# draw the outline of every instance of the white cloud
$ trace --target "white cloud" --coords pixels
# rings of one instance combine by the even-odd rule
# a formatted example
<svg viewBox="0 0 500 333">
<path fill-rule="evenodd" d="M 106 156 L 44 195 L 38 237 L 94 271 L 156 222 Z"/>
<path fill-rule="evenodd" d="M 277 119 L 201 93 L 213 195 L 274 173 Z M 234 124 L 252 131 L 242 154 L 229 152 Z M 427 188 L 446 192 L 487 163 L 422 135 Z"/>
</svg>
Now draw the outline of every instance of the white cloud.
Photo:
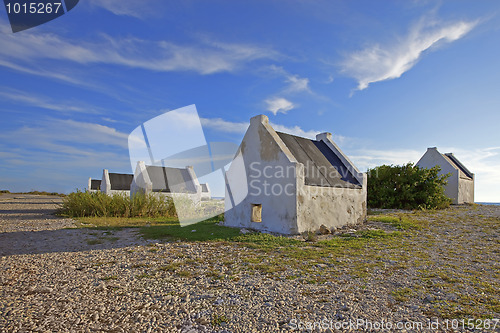
<svg viewBox="0 0 500 333">
<path fill-rule="evenodd" d="M 292 74 L 288 72 L 281 67 L 274 65 L 272 65 L 269 67 L 272 72 L 284 77 L 285 81 L 288 85 L 283 92 L 285 93 L 304 92 L 302 91 L 311 93 L 309 85 L 309 79 L 300 77 L 297 75 Z"/>
<path fill-rule="evenodd" d="M 292 92 L 305 91 L 309 91 L 309 79 L 307 78 L 301 78 L 295 75 L 292 75 L 287 78 L 287 82 L 289 83 L 288 91 Z"/>
<path fill-rule="evenodd" d="M 116 15 L 132 16 L 138 18 L 144 18 L 150 16 L 158 15 L 158 9 L 162 4 L 162 0 L 143 0 L 139 1 L 129 0 L 90 0 L 90 4 L 96 6 L 101 7 L 111 12 Z"/>
<path fill-rule="evenodd" d="M 217 131 L 228 133 L 235 133 L 244 134 L 249 126 L 249 122 L 232 122 L 224 120 L 220 118 L 201 118 L 201 122 L 204 127 L 210 128 Z M 270 125 L 277 131 L 308 138 L 315 139 L 317 134 L 321 133 L 326 131 L 312 130 L 305 130 L 298 126 L 289 127 L 284 125 L 277 124 L 270 122 Z M 342 143 L 347 139 L 343 136 L 339 135 L 334 135 L 334 140 L 338 143 Z"/>
<path fill-rule="evenodd" d="M 291 134 L 297 136 L 304 137 L 312 139 L 315 139 L 317 134 L 321 133 L 323 131 L 309 130 L 304 130 L 298 126 L 289 127 L 282 125 L 271 123 L 269 124 L 277 131 L 286 133 Z"/>
<path fill-rule="evenodd" d="M 458 40 L 474 28 L 477 22 L 460 21 L 451 23 L 442 23 L 426 19 L 423 19 L 411 29 L 408 35 L 392 44 L 382 46 L 377 44 L 347 55 L 341 64 L 341 71 L 347 75 L 358 80 L 358 90 L 366 89 L 371 83 L 397 78 L 410 69 L 418 62 L 421 57 L 423 52 L 432 48 L 441 43 L 449 43 Z"/>
<path fill-rule="evenodd" d="M 97 63 L 117 65 L 154 71 L 193 71 L 202 74 L 211 74 L 221 72 L 231 72 L 237 70 L 246 63 L 261 59 L 271 59 L 278 56 L 277 51 L 249 44 L 217 42 L 205 39 L 192 44 L 178 44 L 163 40 L 153 41 L 134 38 L 114 38 L 103 34 L 100 41 L 93 42 L 68 40 L 54 34 L 26 32 L 20 35 L 8 33 L 9 27 L 4 23 L 0 28 L 0 64 L 16 70 L 22 70 L 19 62 L 30 64 L 35 60 L 40 59 L 62 60 L 84 64 L 93 64 Z"/>
<path fill-rule="evenodd" d="M 14 190 L 30 190 L 73 191 L 76 187 L 83 189 L 89 176 L 100 177 L 103 167 L 120 172 L 131 172 L 129 158 L 127 152 L 127 141 L 128 135 L 113 128 L 97 124 L 68 120 L 50 119 L 40 122 L 35 126 L 26 126 L 13 130 L 0 133 L 0 150 L 5 153 L 0 154 L 2 161 L 0 168 L 3 174 L 9 174 L 9 180 L 4 183 L 4 187 Z"/>
<path fill-rule="evenodd" d="M 408 149 L 394 150 L 384 150 L 362 149 L 355 149 L 351 151 L 350 158 L 360 170 L 365 170 L 384 164 L 393 165 L 401 165 L 410 162 L 416 163 L 424 153 L 420 151 Z"/>
<path fill-rule="evenodd" d="M 212 129 L 219 132 L 232 133 L 245 133 L 250 123 L 244 122 L 231 122 L 224 120 L 220 118 L 200 118 L 202 126 Z"/>
<path fill-rule="evenodd" d="M 267 111 L 271 111 L 275 116 L 278 112 L 286 114 L 289 111 L 296 107 L 293 103 L 286 99 L 281 97 L 271 97 L 273 98 L 266 99 L 265 102 L 267 105 Z"/>
<path fill-rule="evenodd" d="M 63 112 L 78 112 L 93 113 L 97 113 L 95 108 L 87 106 L 78 106 L 74 104 L 76 103 L 52 101 L 46 98 L 22 91 L 9 89 L 3 86 L 0 92 L 0 97 L 16 102 L 26 105 L 34 106 L 45 109 Z"/>
<path fill-rule="evenodd" d="M 63 73 L 35 68 L 32 65 L 32 68 L 28 68 L 26 65 L 22 65 L 16 64 L 10 61 L 0 59 L 0 66 L 2 66 L 22 73 L 39 76 L 51 78 L 79 85 L 89 85 L 85 82 L 77 79 L 72 76 Z M 0 36 L 2 33 L 0 30 Z"/>
<path fill-rule="evenodd" d="M 76 145 L 91 146 L 89 145 L 110 146 L 116 146 L 122 148 L 128 148 L 128 134 L 119 131 L 114 128 L 98 124 L 93 123 L 74 121 L 76 120 L 48 119 L 50 120 L 38 122 L 38 126 L 26 126 L 10 131 L 6 131 L 0 134 L 0 138 L 5 142 L 7 141 L 17 145 L 21 145 L 26 147 L 43 149 L 47 151 L 76 155 L 86 155 L 85 150 L 78 149 Z"/>
</svg>

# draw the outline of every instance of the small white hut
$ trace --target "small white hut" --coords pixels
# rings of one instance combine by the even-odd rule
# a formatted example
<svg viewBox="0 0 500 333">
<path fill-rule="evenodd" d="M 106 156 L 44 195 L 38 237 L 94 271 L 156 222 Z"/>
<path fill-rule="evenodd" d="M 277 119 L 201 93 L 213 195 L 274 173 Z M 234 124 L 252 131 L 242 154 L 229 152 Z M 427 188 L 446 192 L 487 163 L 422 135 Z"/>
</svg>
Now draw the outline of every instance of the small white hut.
<svg viewBox="0 0 500 333">
<path fill-rule="evenodd" d="M 441 167 L 440 175 L 451 173 L 451 176 L 447 179 L 448 183 L 445 187 L 445 194 L 452 199 L 453 204 L 474 203 L 474 174 L 467 169 L 452 153 L 447 153 L 443 154 L 438 151 L 436 147 L 432 147 L 427 149 L 426 153 L 419 160 L 416 165 L 422 168 L 431 168 L 437 165 Z"/>
<path fill-rule="evenodd" d="M 185 168 L 177 168 L 157 166 L 152 166 L 146 165 L 144 161 L 138 161 L 131 186 L 131 196 L 138 192 L 147 193 L 155 193 L 160 195 L 173 196 L 182 196 L 190 199 L 194 203 L 200 203 L 202 196 L 202 188 L 194 172 L 193 167 L 189 166 Z"/>
<path fill-rule="evenodd" d="M 90 177 L 88 181 L 87 191 L 90 192 L 96 192 L 100 191 L 101 181 L 102 180 L 97 179 L 93 179 Z"/>
<path fill-rule="evenodd" d="M 322 225 L 330 229 L 352 224 L 362 223 L 366 218 L 366 174 L 361 173 L 333 141 L 330 133 L 318 134 L 314 140 L 275 131 L 270 125 L 267 115 L 259 115 L 251 119 L 250 124 L 237 153 L 237 159 L 243 162 L 233 162 L 226 173 L 225 222 L 226 226 L 254 229 L 285 234 L 295 234 L 307 231 L 318 231 Z M 242 200 L 241 191 L 248 191 Z"/>
</svg>

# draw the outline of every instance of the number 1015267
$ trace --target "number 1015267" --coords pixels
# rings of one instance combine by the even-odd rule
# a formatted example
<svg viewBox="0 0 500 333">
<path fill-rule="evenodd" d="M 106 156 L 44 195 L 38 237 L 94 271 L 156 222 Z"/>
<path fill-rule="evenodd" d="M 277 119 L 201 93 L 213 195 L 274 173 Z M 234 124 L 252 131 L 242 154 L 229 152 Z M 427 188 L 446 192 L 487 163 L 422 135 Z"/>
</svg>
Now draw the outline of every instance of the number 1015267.
<svg viewBox="0 0 500 333">
<path fill-rule="evenodd" d="M 15 3 L 7 3 L 6 7 L 8 14 L 50 14 L 54 13 L 57 14 L 60 10 L 65 11 L 62 7 L 62 2 L 37 2 L 23 3 L 19 3 L 13 2 Z"/>
</svg>

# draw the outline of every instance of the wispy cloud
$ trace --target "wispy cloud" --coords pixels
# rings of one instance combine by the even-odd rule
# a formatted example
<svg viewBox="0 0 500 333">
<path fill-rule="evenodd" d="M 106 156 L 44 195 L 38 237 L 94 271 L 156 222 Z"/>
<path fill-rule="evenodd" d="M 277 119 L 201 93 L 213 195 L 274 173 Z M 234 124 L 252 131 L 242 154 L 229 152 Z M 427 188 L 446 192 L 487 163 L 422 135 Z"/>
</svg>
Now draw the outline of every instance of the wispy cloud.
<svg viewBox="0 0 500 333">
<path fill-rule="evenodd" d="M 164 40 L 158 40 L 154 41 L 135 38 L 114 38 L 103 34 L 100 41 L 77 41 L 69 40 L 54 34 L 46 34 L 27 32 L 20 35 L 8 33 L 9 27 L 4 24 L 0 28 L 0 41 L 0 64 L 9 66 L 13 69 L 19 69 L 17 64 L 21 61 L 28 63 L 37 59 L 63 60 L 83 64 L 109 64 L 155 71 L 193 71 L 202 74 L 211 74 L 221 72 L 231 72 L 239 69 L 246 63 L 261 59 L 272 59 L 278 56 L 278 53 L 271 49 L 254 45 L 241 43 L 226 43 L 203 39 L 191 44 L 179 44 Z"/>
<path fill-rule="evenodd" d="M 249 126 L 249 122 L 232 122 L 224 120 L 220 118 L 201 118 L 201 122 L 203 126 L 217 131 L 229 133 L 233 133 L 244 134 Z M 270 122 L 270 125 L 276 130 L 282 132 L 288 133 L 293 135 L 315 139 L 316 135 L 325 131 L 313 130 L 305 130 L 298 126 L 291 127 L 283 125 Z M 339 135 L 333 136 L 337 142 L 341 142 L 346 138 Z"/>
<path fill-rule="evenodd" d="M 249 122 L 232 122 L 224 120 L 220 118 L 200 118 L 202 126 L 213 130 L 218 132 L 231 133 L 245 133 L 249 125 Z"/>
<path fill-rule="evenodd" d="M 356 149 L 351 151 L 350 159 L 362 170 L 375 167 L 384 164 L 392 165 L 390 164 L 399 165 L 410 162 L 416 163 L 422 155 L 422 151 L 407 149 L 394 150 L 386 149 L 388 150 L 365 149 Z"/>
<path fill-rule="evenodd" d="M 11 142 L 16 145 L 20 145 L 25 147 L 43 149 L 47 151 L 69 154 L 78 154 L 85 155 L 84 150 L 80 150 L 77 146 L 89 146 L 93 145 L 104 146 L 114 146 L 122 148 L 128 148 L 128 133 L 121 132 L 114 128 L 94 123 L 85 122 L 81 122 L 69 119 L 65 120 L 61 119 L 49 119 L 44 121 L 39 121 L 36 126 L 24 126 L 20 128 L 0 133 L 0 138 L 5 142 Z"/>
<path fill-rule="evenodd" d="M 290 127 L 278 124 L 275 124 L 271 122 L 270 125 L 277 131 L 286 133 L 291 134 L 297 136 L 304 137 L 312 139 L 315 139 L 317 134 L 321 133 L 323 131 L 309 130 L 303 130 L 301 127 L 297 126 Z"/>
<path fill-rule="evenodd" d="M 15 59 L 13 61 L 9 61 L 4 59 L 0 59 L 0 66 L 8 68 L 12 70 L 27 74 L 49 78 L 51 78 L 59 80 L 78 85 L 82 85 L 84 86 L 89 85 L 82 80 L 76 79 L 74 76 L 59 72 L 56 72 L 52 70 L 46 70 L 38 68 L 32 64 L 31 63 L 29 68 L 28 66 L 14 63 Z"/>
<path fill-rule="evenodd" d="M 10 89 L 6 87 L 0 87 L 0 98 L 2 97 L 5 99 L 26 105 L 33 106 L 40 108 L 57 111 L 64 112 L 77 112 L 94 113 L 98 113 L 94 107 L 89 106 L 78 105 L 74 102 L 62 101 L 54 101 L 49 99 L 45 97 L 39 96 L 35 94 L 17 90 Z"/>
<path fill-rule="evenodd" d="M 272 97 L 265 100 L 266 106 L 266 110 L 269 111 L 275 115 L 278 113 L 282 113 L 285 114 L 296 107 L 296 105 L 290 101 L 282 97 Z"/>
<path fill-rule="evenodd" d="M 302 92 L 311 92 L 309 85 L 309 79 L 301 77 L 297 75 L 292 74 L 288 72 L 282 67 L 274 65 L 272 65 L 268 68 L 274 73 L 284 77 L 285 82 L 287 85 L 283 92 L 287 93 Z"/>
<path fill-rule="evenodd" d="M 443 43 L 450 43 L 461 38 L 474 28 L 477 22 L 467 21 L 450 22 L 446 23 L 426 18 L 424 18 L 414 25 L 406 36 L 395 41 L 391 44 L 383 45 L 375 44 L 359 51 L 347 54 L 341 64 L 341 71 L 348 76 L 355 78 L 358 82 L 358 90 L 366 89 L 371 83 L 398 78 L 404 73 L 412 68 L 420 59 L 424 51 L 431 49 L 437 45 Z"/>
<path fill-rule="evenodd" d="M 111 12 L 116 15 L 129 16 L 139 18 L 146 18 L 146 17 L 159 15 L 159 11 L 158 8 L 162 6 L 163 1 L 159 0 L 144 0 L 140 1 L 128 0 L 90 0 L 90 5 L 101 7 Z"/>
<path fill-rule="evenodd" d="M 89 176 L 99 177 L 104 167 L 121 172 L 131 172 L 129 158 L 127 152 L 127 142 L 128 134 L 119 131 L 114 128 L 93 123 L 56 119 L 51 118 L 40 122 L 36 125 L 23 127 L 0 133 L 0 150 L 4 153 L 0 154 L 0 168 L 3 174 L 9 174 L 9 180 L 2 183 L 4 187 L 18 190 L 47 189 L 59 191 L 73 191 L 76 187 L 83 188 Z"/>
</svg>

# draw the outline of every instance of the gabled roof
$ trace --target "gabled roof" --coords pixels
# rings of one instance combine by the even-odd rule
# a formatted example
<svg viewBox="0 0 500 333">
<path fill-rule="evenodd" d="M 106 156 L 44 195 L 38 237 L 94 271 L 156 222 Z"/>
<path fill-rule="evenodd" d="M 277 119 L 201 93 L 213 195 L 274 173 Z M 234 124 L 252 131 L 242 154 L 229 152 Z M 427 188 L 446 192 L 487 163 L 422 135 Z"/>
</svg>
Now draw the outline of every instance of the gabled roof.
<svg viewBox="0 0 500 333">
<path fill-rule="evenodd" d="M 441 155 L 455 168 L 459 170 L 460 176 L 460 178 L 471 179 L 473 178 L 473 174 L 455 157 L 452 153 L 446 153 Z"/>
<path fill-rule="evenodd" d="M 276 132 L 298 162 L 304 165 L 305 184 L 315 186 L 354 188 L 361 188 L 361 184 L 358 181 L 340 159 L 324 142 L 300 137 L 280 132 Z"/>
<path fill-rule="evenodd" d="M 133 180 L 134 175 L 130 174 L 109 173 L 109 178 L 111 186 L 111 190 L 130 190 L 130 186 Z"/>
<path fill-rule="evenodd" d="M 194 190 L 186 187 L 186 183 L 192 182 L 192 178 L 187 169 L 167 167 L 155 166 L 146 166 L 147 173 L 152 184 L 152 191 L 155 192 L 195 192 Z"/>
</svg>

